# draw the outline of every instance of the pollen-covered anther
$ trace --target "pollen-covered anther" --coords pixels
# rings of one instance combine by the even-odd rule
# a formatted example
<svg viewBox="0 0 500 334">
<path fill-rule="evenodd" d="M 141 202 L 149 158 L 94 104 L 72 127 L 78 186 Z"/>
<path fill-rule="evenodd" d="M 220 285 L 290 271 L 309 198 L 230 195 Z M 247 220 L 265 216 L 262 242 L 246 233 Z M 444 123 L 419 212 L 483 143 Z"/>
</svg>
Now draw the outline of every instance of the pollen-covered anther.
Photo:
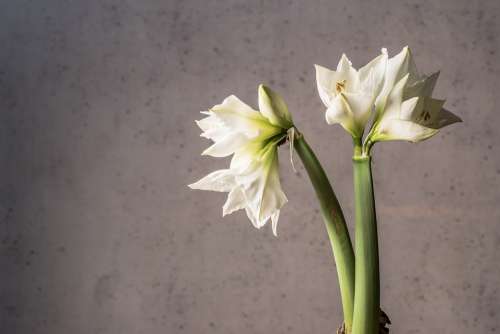
<svg viewBox="0 0 500 334">
<path fill-rule="evenodd" d="M 430 113 L 428 112 L 430 111 L 424 110 L 423 110 L 420 115 L 419 119 L 424 121 L 428 121 L 431 117 Z"/>
<path fill-rule="evenodd" d="M 345 89 L 346 80 L 343 80 L 336 83 L 336 89 L 337 93 L 342 93 Z"/>
</svg>

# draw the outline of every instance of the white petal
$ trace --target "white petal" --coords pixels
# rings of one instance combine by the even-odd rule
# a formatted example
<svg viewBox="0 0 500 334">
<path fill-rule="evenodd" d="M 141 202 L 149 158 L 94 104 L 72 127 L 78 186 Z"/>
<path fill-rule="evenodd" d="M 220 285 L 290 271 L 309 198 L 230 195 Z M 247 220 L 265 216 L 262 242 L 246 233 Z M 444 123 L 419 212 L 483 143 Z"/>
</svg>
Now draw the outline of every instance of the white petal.
<svg viewBox="0 0 500 334">
<path fill-rule="evenodd" d="M 249 106 L 243 102 L 237 97 L 232 95 L 225 99 L 221 104 L 215 106 L 210 110 L 216 113 L 226 113 L 237 114 L 245 118 L 252 118 L 259 119 L 262 117 L 259 112 L 253 109 Z"/>
<path fill-rule="evenodd" d="M 337 66 L 336 72 L 345 72 L 350 70 L 351 67 L 352 69 L 352 63 L 345 54 L 342 54 L 341 58 Z"/>
<path fill-rule="evenodd" d="M 215 142 L 222 140 L 227 136 L 230 131 L 227 127 L 223 126 L 222 126 L 218 128 L 213 128 L 202 133 L 199 135 L 202 137 L 213 140 Z"/>
<path fill-rule="evenodd" d="M 408 72 L 408 66 L 410 59 L 411 55 L 408 47 L 406 45 L 400 53 L 393 57 L 388 60 L 386 72 L 386 82 L 391 86 L 392 86 L 402 79 Z"/>
<path fill-rule="evenodd" d="M 369 118 L 372 108 L 373 100 L 371 97 L 360 94 L 352 94 L 346 93 L 344 94 L 339 94 L 333 101 L 331 105 L 327 110 L 325 116 L 328 124 L 339 124 L 354 137 L 361 137 L 365 126 Z"/>
<path fill-rule="evenodd" d="M 265 142 L 259 141 L 251 142 L 246 145 L 241 149 L 236 152 L 231 159 L 230 168 L 240 173 L 247 169 L 249 165 L 253 162 L 255 162 L 256 158 L 260 156 L 262 151 L 265 147 Z"/>
<path fill-rule="evenodd" d="M 279 219 L 280 211 L 281 210 L 277 210 L 271 217 L 272 225 L 273 234 L 276 236 L 277 236 L 277 224 Z"/>
<path fill-rule="evenodd" d="M 214 106 L 211 110 L 221 122 L 233 131 L 244 133 L 247 137 L 252 138 L 259 136 L 263 138 L 268 138 L 281 131 L 279 127 L 274 126 L 259 112 L 253 109 L 244 103 L 235 96 L 230 96 L 224 100 L 222 104 Z"/>
<path fill-rule="evenodd" d="M 245 209 L 247 216 L 252 223 L 255 228 L 259 229 L 264 225 L 266 221 L 259 221 L 258 219 L 250 207 L 246 207 Z"/>
<path fill-rule="evenodd" d="M 335 97 L 337 95 L 335 87 L 337 82 L 342 81 L 342 77 L 334 71 L 328 69 L 319 65 L 315 65 L 317 86 L 320 97 L 325 106 L 328 107 L 330 106 L 331 102 Z"/>
<path fill-rule="evenodd" d="M 440 72 L 438 71 L 425 78 L 424 81 L 425 81 L 423 89 L 420 95 L 425 96 L 429 96 L 429 98 L 432 94 L 440 74 Z"/>
<path fill-rule="evenodd" d="M 401 104 L 403 101 L 403 96 L 404 88 L 408 79 L 409 75 L 406 75 L 394 86 L 387 99 L 384 109 L 380 111 L 380 112 L 377 116 L 380 121 L 384 119 L 395 119 L 399 118 L 401 109 Z"/>
<path fill-rule="evenodd" d="M 262 196 L 260 209 L 259 216 L 260 219 L 266 219 L 272 216 L 274 212 L 284 206 L 288 202 L 287 198 L 282 190 L 279 177 L 277 154 L 267 174 L 267 176 L 262 188 Z"/>
<path fill-rule="evenodd" d="M 406 99 L 411 97 L 420 96 L 429 97 L 431 96 L 439 76 L 439 71 L 428 76 L 423 77 L 419 80 L 412 83 L 408 82 L 405 88 L 404 97 Z"/>
<path fill-rule="evenodd" d="M 236 177 L 237 182 L 243 187 L 245 195 L 248 201 L 248 205 L 259 221 L 265 221 L 271 216 L 273 212 L 281 208 L 287 202 L 287 198 L 281 189 L 279 178 L 277 154 L 277 147 L 273 145 L 264 153 L 260 161 L 252 163 L 245 172 Z"/>
<path fill-rule="evenodd" d="M 385 73 L 387 65 L 388 57 L 386 52 L 381 52 L 383 53 L 358 70 L 361 88 L 365 94 L 370 95 L 377 96 L 382 88 L 384 80 Z"/>
<path fill-rule="evenodd" d="M 390 127 L 386 128 L 385 125 L 389 121 L 401 119 L 401 114 L 404 89 L 409 76 L 410 75 L 406 75 L 395 85 L 387 98 L 384 108 L 376 110 L 377 112 L 372 128 L 367 138 L 374 142 L 378 140 L 382 140 L 387 136 L 387 132 Z M 419 100 L 410 100 L 404 105 L 406 113 L 412 113 L 406 111 L 407 109 L 411 109 L 415 107 L 415 103 Z"/>
<path fill-rule="evenodd" d="M 413 121 L 413 117 L 412 116 L 414 113 L 417 105 L 421 99 L 418 97 L 414 97 L 404 101 L 401 103 L 401 107 L 400 114 L 398 118 L 404 120 L 409 120 Z"/>
<path fill-rule="evenodd" d="M 461 122 L 460 118 L 451 112 L 443 108 L 444 100 L 435 99 L 426 97 L 428 98 L 422 98 L 424 101 L 422 109 L 415 112 L 411 115 L 411 120 L 417 123 L 427 127 L 435 129 L 439 129 L 443 127 L 457 122 Z"/>
<path fill-rule="evenodd" d="M 207 175 L 198 181 L 192 184 L 188 185 L 191 189 L 205 190 L 223 192 L 227 192 L 232 190 L 236 185 L 235 179 L 233 173 L 230 169 L 224 169 L 215 171 Z"/>
<path fill-rule="evenodd" d="M 358 73 L 352 66 L 352 64 L 344 53 L 341 58 L 337 67 L 337 71 L 340 76 L 340 81 L 345 80 L 345 87 L 346 91 L 351 92 L 356 92 L 359 87 L 359 77 Z"/>
<path fill-rule="evenodd" d="M 197 124 L 203 132 L 200 136 L 216 141 L 220 140 L 227 135 L 230 130 L 219 120 L 212 114 L 212 115 L 203 119 L 196 121 Z"/>
<path fill-rule="evenodd" d="M 246 199 L 244 194 L 241 188 L 239 187 L 235 187 L 229 192 L 228 197 L 223 207 L 223 216 L 233 213 L 233 212 L 238 210 L 243 209 L 246 207 Z"/>
<path fill-rule="evenodd" d="M 456 115 L 449 111 L 443 108 L 440 113 L 438 118 L 435 123 L 430 125 L 430 127 L 432 127 L 436 129 L 439 129 L 445 126 L 460 122 L 462 122 L 462 119 Z"/>
<path fill-rule="evenodd" d="M 404 47 L 400 53 L 394 57 L 388 59 L 385 74 L 383 87 L 379 95 L 376 100 L 375 104 L 377 109 L 381 109 L 385 107 L 386 100 L 396 84 L 407 74 L 409 59 L 410 55 L 408 47 Z"/>
<path fill-rule="evenodd" d="M 374 135 L 374 141 L 402 140 L 413 142 L 417 142 L 428 138 L 439 132 L 435 129 L 431 129 L 410 121 L 399 120 L 397 119 L 393 119 L 385 122 L 380 127 L 379 131 L 375 137 Z"/>
<path fill-rule="evenodd" d="M 422 76 L 420 75 L 416 65 L 414 61 L 414 58 L 411 51 L 407 46 L 407 54 L 406 63 L 404 64 L 406 67 L 405 71 L 409 74 L 409 82 L 407 83 L 411 84 L 422 79 Z"/>
<path fill-rule="evenodd" d="M 352 118 L 345 102 L 342 96 L 338 95 L 332 102 L 330 106 L 327 110 L 325 116 L 327 123 L 331 125 L 336 124 L 341 124 Z"/>
<path fill-rule="evenodd" d="M 221 121 L 216 118 L 212 112 L 208 112 L 208 117 L 206 117 L 200 120 L 196 121 L 197 125 L 199 126 L 202 131 L 208 131 L 213 128 L 215 127 L 219 127 L 223 125 Z M 203 112 L 201 112 L 205 114 L 207 113 Z"/>
<path fill-rule="evenodd" d="M 374 96 L 360 93 L 355 94 L 351 93 L 345 93 L 343 95 L 353 118 L 357 127 L 356 131 L 361 135 L 362 132 L 370 116 L 370 112 L 372 111 L 373 107 Z"/>
<path fill-rule="evenodd" d="M 240 133 L 228 133 L 227 135 L 212 145 L 202 152 L 202 155 L 207 155 L 215 157 L 226 157 L 243 148 L 249 141 L 248 137 L 247 137 Z"/>
</svg>

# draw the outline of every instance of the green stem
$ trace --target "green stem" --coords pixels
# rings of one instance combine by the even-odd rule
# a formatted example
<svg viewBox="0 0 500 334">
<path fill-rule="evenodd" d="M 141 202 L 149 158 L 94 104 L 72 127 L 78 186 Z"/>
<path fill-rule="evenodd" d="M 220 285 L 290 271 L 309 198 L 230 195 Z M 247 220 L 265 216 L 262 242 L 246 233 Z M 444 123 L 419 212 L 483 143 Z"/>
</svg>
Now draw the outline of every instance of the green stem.
<svg viewBox="0 0 500 334">
<path fill-rule="evenodd" d="M 380 302 L 380 289 L 379 268 L 378 245 L 377 227 L 371 168 L 371 160 L 369 156 L 360 156 L 355 154 L 353 158 L 354 176 L 355 208 L 356 219 L 355 232 L 356 261 L 355 294 L 352 334 L 377 334 L 379 330 Z"/>
<path fill-rule="evenodd" d="M 294 146 L 308 174 L 314 188 L 320 204 L 322 216 L 325 224 L 333 251 L 334 258 L 337 266 L 337 271 L 341 295 L 346 333 L 349 333 L 352 326 L 352 321 L 354 297 L 354 279 L 355 259 L 351 241 L 343 213 L 337 198 L 333 190 L 323 169 L 315 155 L 301 134 L 295 136 Z"/>
</svg>

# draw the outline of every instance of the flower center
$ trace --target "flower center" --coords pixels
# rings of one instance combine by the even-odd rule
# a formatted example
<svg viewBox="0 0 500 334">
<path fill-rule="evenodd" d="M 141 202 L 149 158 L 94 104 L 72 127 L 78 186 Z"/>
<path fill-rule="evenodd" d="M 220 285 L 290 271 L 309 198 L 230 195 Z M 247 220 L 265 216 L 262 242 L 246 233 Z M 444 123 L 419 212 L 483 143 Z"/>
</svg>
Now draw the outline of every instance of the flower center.
<svg viewBox="0 0 500 334">
<path fill-rule="evenodd" d="M 336 89 L 337 93 L 342 93 L 345 89 L 346 80 L 343 80 L 336 83 Z"/>
</svg>

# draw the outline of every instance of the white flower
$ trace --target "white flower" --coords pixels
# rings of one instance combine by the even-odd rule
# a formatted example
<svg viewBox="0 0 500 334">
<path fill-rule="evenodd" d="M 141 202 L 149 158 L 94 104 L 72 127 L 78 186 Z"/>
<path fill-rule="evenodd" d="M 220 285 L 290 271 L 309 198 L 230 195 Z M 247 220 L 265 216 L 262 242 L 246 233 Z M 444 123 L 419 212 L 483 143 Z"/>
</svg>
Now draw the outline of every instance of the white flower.
<svg viewBox="0 0 500 334">
<path fill-rule="evenodd" d="M 387 54 L 383 53 L 358 70 L 354 69 L 344 53 L 341 58 L 336 71 L 332 71 L 319 65 L 315 65 L 316 73 L 317 85 L 320 97 L 327 108 L 326 115 L 326 120 L 328 124 L 340 124 L 355 138 L 361 138 L 364 132 L 364 128 L 370 117 L 370 114 L 373 109 L 374 102 L 381 89 L 387 60 Z"/>
<path fill-rule="evenodd" d="M 399 54 L 388 60 L 385 74 L 383 87 L 375 102 L 376 114 L 374 123 L 367 139 L 371 142 L 390 140 L 404 140 L 416 142 L 426 139 L 437 133 L 441 127 L 461 121 L 461 119 L 449 111 L 443 108 L 444 100 L 431 98 L 439 73 L 435 73 L 429 76 L 419 74 L 415 65 L 409 48 L 405 47 Z"/>
<path fill-rule="evenodd" d="M 278 145 L 286 140 L 288 130 L 294 126 L 287 107 L 283 100 L 274 92 L 261 84 L 259 88 L 259 111 L 254 110 L 234 96 L 230 96 L 207 112 L 201 112 L 209 116 L 196 122 L 203 132 L 201 136 L 213 140 L 214 144 L 201 154 L 222 157 L 233 155 L 229 168 L 215 171 L 193 184 L 188 186 L 194 189 L 229 192 L 227 200 L 223 207 L 223 216 L 244 208 L 248 217 L 256 228 L 260 228 L 271 218 L 273 231 L 275 235 L 280 209 L 288 201 L 281 188 L 278 167 Z"/>
</svg>

